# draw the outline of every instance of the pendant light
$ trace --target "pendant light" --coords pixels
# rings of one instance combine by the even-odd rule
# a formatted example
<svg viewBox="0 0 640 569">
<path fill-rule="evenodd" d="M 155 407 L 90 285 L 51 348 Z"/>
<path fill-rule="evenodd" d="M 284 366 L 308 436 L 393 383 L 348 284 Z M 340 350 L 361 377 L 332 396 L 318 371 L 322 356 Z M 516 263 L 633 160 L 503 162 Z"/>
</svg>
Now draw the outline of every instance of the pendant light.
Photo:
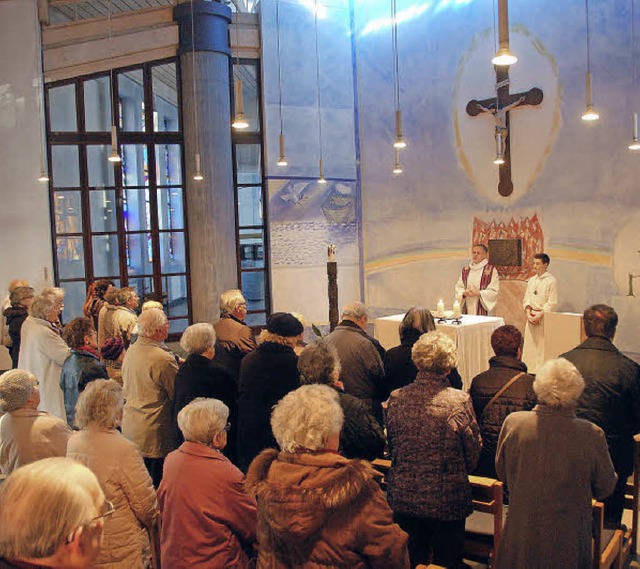
<svg viewBox="0 0 640 569">
<path fill-rule="evenodd" d="M 402 121 L 402 113 L 400 103 L 399 69 L 398 54 L 397 25 L 397 11 L 396 0 L 391 0 L 392 36 L 392 47 L 394 90 L 395 122 L 395 138 L 393 143 L 393 147 L 398 149 L 405 148 L 407 144 L 403 136 Z"/>
<path fill-rule="evenodd" d="M 44 80 L 42 62 L 42 53 L 41 26 L 38 16 L 36 19 L 36 69 L 38 74 L 37 81 L 37 97 L 40 128 L 40 173 L 37 180 L 42 183 L 48 183 L 49 179 L 46 156 L 46 136 L 45 127 L 44 104 Z M 38 14 L 38 5 L 37 0 L 34 0 L 35 13 Z"/>
<path fill-rule="evenodd" d="M 111 152 L 108 158 L 108 162 L 117 163 L 121 162 L 121 158 L 118 152 L 118 146 L 116 122 L 116 99 L 114 95 L 113 66 L 113 62 L 114 56 L 113 51 L 112 28 L 112 0 L 109 0 L 108 11 L 108 24 L 109 38 L 110 60 L 110 89 L 112 122 L 111 127 Z"/>
<path fill-rule="evenodd" d="M 277 163 L 278 166 L 283 167 L 289 166 L 285 156 L 285 144 L 283 132 L 282 98 L 281 64 L 280 41 L 280 21 L 279 0 L 276 0 L 276 42 L 278 66 L 278 82 L 279 104 L 279 119 L 280 123 L 279 144 L 279 157 Z"/>
<path fill-rule="evenodd" d="M 241 78 L 239 77 L 240 72 L 239 49 L 240 51 L 239 36 L 239 14 L 236 9 L 235 15 L 236 55 L 236 64 L 234 68 L 234 77 L 238 76 L 238 77 L 234 82 L 234 94 L 235 110 L 234 119 L 232 123 L 232 127 L 237 130 L 243 130 L 249 128 L 249 124 L 244 114 L 243 95 L 243 84 Z"/>
<path fill-rule="evenodd" d="M 393 174 L 395 175 L 399 175 L 403 173 L 404 171 L 403 167 L 400 160 L 400 149 L 395 147 L 394 152 L 395 158 L 394 163 Z"/>
<path fill-rule="evenodd" d="M 192 91 L 194 110 L 194 127 L 196 142 L 195 155 L 194 159 L 195 163 L 195 169 L 193 177 L 193 180 L 197 182 L 203 181 L 204 177 L 201 171 L 200 140 L 199 137 L 199 108 L 197 96 L 195 72 L 196 67 L 195 44 L 195 29 L 194 7 L 193 0 L 191 0 L 191 36 L 192 60 L 191 69 Z"/>
<path fill-rule="evenodd" d="M 499 43 L 499 47 L 496 53 L 492 59 L 492 64 L 498 66 L 509 66 L 515 64 L 519 59 L 510 51 L 509 40 L 508 0 L 498 0 Z"/>
<path fill-rule="evenodd" d="M 632 96 L 634 97 L 633 102 L 633 108 L 635 108 L 636 73 L 635 56 L 635 13 L 634 0 L 631 0 L 631 50 L 632 72 Z M 638 114 L 635 110 L 632 115 L 633 119 L 633 136 L 631 141 L 628 146 L 629 150 L 634 151 L 640 150 L 640 143 L 638 129 Z"/>
<path fill-rule="evenodd" d="M 319 147 L 319 152 L 320 156 L 319 161 L 319 173 L 318 184 L 324 184 L 328 183 L 324 174 L 323 153 L 322 126 L 321 100 L 320 81 L 319 43 L 318 38 L 318 0 L 315 0 L 314 25 L 315 23 L 315 40 L 316 62 L 317 103 L 318 117 Z"/>
<path fill-rule="evenodd" d="M 597 121 L 600 117 L 598 112 L 593 105 L 592 82 L 592 78 L 590 62 L 590 41 L 589 18 L 589 0 L 585 0 L 586 28 L 587 67 L 586 78 L 586 108 L 581 117 L 583 121 Z"/>
</svg>

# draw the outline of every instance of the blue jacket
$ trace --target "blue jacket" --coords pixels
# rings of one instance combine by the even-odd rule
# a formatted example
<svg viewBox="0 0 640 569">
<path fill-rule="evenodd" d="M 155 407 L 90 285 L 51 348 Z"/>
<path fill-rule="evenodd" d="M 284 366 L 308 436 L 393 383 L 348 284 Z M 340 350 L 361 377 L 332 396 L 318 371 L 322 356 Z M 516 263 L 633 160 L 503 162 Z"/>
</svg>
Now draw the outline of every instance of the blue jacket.
<svg viewBox="0 0 640 569">
<path fill-rule="evenodd" d="M 73 425 L 75 413 L 75 406 L 79 396 L 89 382 L 96 379 L 109 379 L 108 374 L 105 367 L 96 356 L 89 352 L 78 350 L 72 350 L 70 356 L 65 360 L 60 377 L 60 385 L 63 391 L 65 408 L 68 424 Z"/>
</svg>

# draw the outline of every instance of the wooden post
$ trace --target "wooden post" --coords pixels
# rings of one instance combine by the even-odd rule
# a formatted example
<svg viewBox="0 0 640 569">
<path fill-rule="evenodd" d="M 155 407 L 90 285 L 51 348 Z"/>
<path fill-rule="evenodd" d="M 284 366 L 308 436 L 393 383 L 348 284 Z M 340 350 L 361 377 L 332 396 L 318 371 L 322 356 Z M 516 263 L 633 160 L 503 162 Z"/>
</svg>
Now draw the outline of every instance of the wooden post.
<svg viewBox="0 0 640 569">
<path fill-rule="evenodd" d="M 335 245 L 329 245 L 328 250 L 327 274 L 328 278 L 329 319 L 330 331 L 333 331 L 338 324 L 339 320 L 338 299 L 337 268 L 337 263 L 335 260 Z"/>
</svg>

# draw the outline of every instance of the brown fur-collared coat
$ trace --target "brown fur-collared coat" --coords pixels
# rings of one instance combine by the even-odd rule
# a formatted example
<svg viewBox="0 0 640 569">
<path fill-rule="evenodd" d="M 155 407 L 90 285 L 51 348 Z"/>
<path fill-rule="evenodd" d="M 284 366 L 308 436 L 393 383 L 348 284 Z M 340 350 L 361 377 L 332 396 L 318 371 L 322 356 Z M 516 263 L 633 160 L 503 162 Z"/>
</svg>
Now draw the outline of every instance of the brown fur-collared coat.
<svg viewBox="0 0 640 569">
<path fill-rule="evenodd" d="M 263 569 L 348 567 L 356 569 L 373 568 L 406 569 L 410 566 L 407 551 L 407 536 L 393 520 L 393 515 L 374 477 L 375 472 L 369 463 L 358 460 L 350 460 L 333 453 L 307 454 L 295 454 L 266 449 L 254 460 L 248 472 L 245 487 L 249 493 L 256 496 L 258 507 L 258 534 L 259 550 L 258 567 Z"/>
</svg>

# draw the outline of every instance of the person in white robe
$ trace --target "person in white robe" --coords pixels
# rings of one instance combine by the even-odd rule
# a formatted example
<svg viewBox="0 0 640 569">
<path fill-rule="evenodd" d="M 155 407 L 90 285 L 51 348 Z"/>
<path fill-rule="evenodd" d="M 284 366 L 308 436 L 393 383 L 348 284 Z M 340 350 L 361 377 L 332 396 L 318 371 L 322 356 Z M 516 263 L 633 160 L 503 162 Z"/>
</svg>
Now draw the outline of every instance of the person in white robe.
<svg viewBox="0 0 640 569">
<path fill-rule="evenodd" d="M 544 363 L 544 315 L 548 312 L 556 312 L 558 304 L 557 281 L 547 270 L 551 258 L 544 253 L 534 254 L 533 267 L 537 274 L 529 279 L 523 302 L 523 306 L 527 319 L 525 330 L 522 360 L 527 366 L 529 373 L 534 374 Z"/>
<path fill-rule="evenodd" d="M 472 248 L 472 261 L 462 269 L 461 275 L 455 287 L 456 299 L 460 302 L 463 314 L 484 315 L 492 315 L 495 308 L 499 291 L 499 275 L 494 266 L 489 263 L 487 258 L 488 250 L 484 244 L 475 244 Z"/>
</svg>

